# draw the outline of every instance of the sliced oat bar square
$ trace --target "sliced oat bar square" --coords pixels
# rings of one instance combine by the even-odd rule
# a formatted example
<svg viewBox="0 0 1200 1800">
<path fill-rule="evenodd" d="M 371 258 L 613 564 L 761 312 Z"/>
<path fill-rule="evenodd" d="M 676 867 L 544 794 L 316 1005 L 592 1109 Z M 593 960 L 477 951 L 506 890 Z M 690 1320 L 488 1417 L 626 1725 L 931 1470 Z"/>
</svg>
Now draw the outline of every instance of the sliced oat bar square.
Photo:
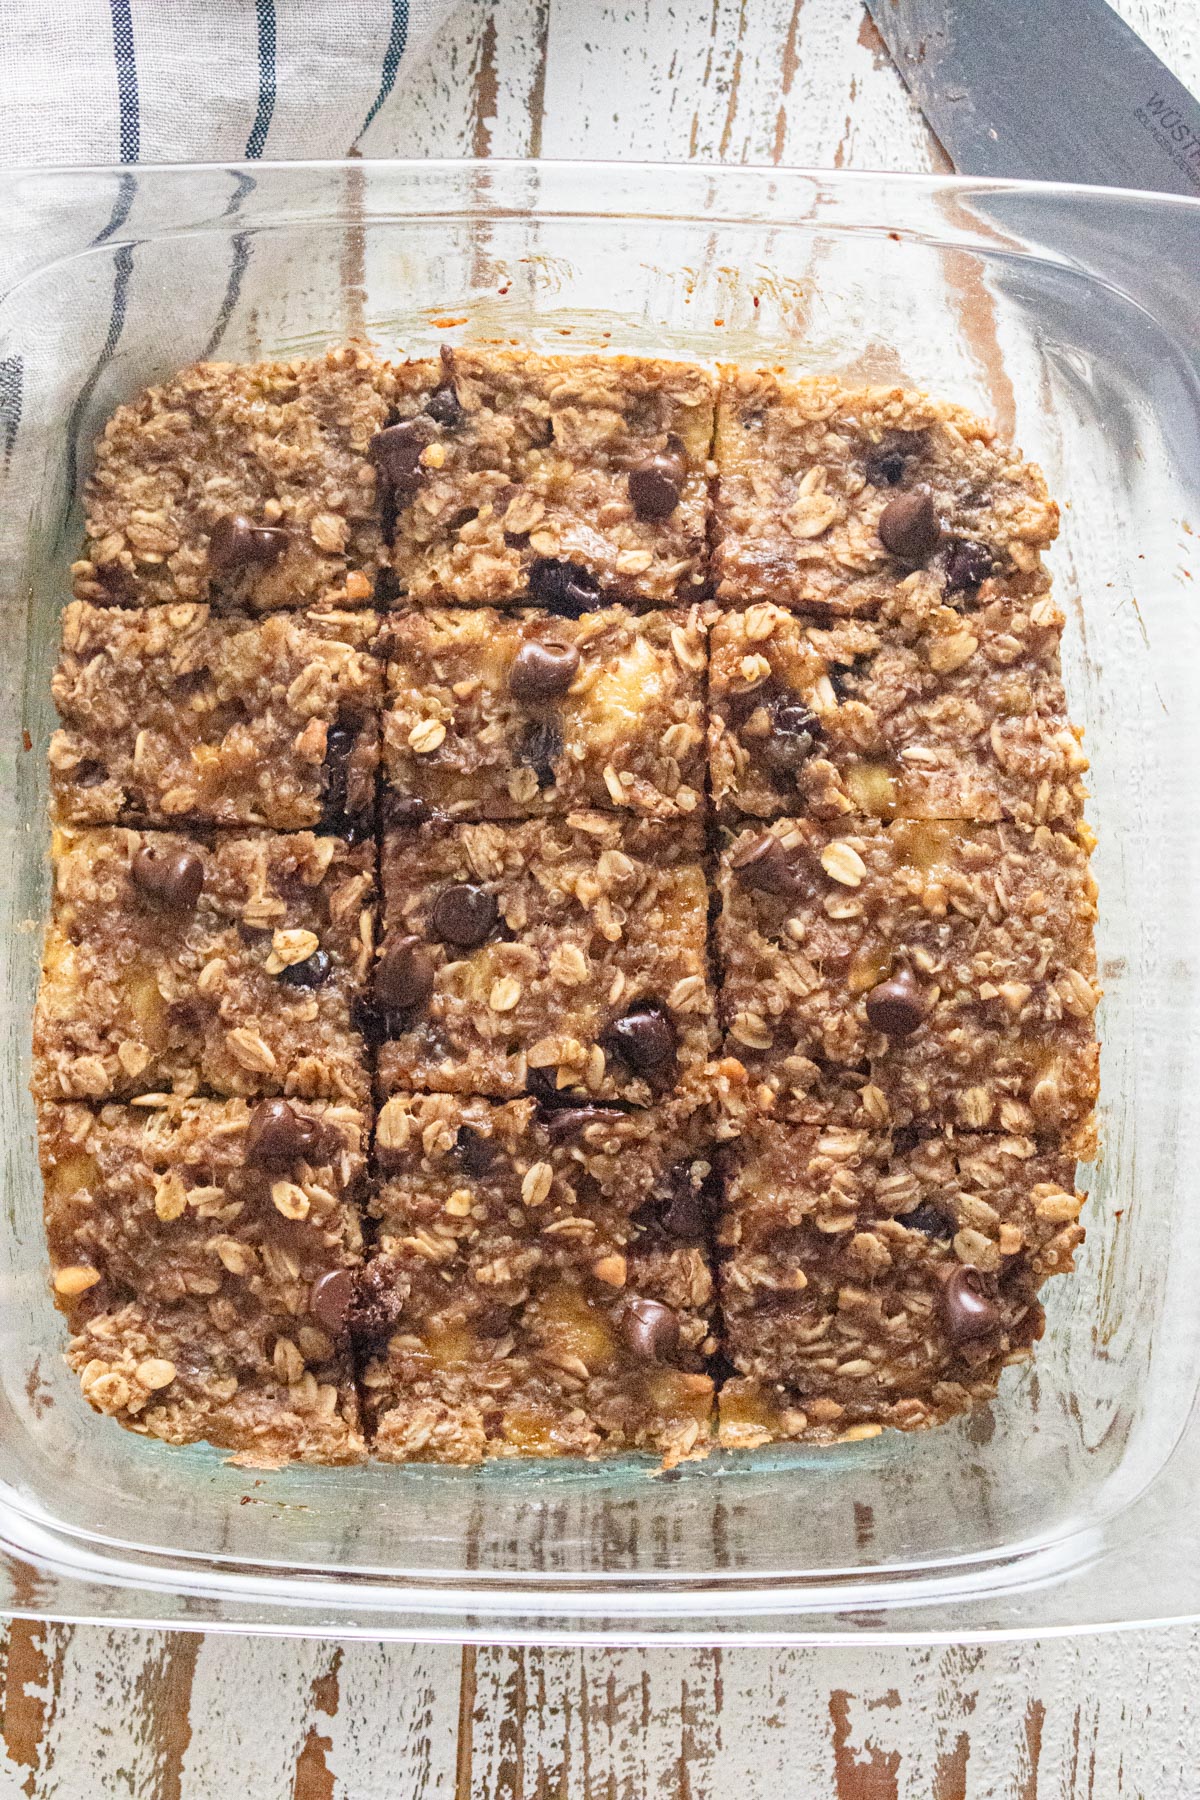
<svg viewBox="0 0 1200 1800">
<path fill-rule="evenodd" d="M 713 802 L 726 813 L 770 817 L 791 813 L 833 819 L 843 815 L 1047 823 L 1072 831 L 1081 817 L 1087 762 L 1068 714 L 1058 658 L 1063 616 L 1048 592 L 1029 596 L 989 577 L 969 615 L 944 602 L 936 580 L 923 571 L 910 577 L 874 618 L 817 623 L 768 602 L 720 616 L 711 632 L 709 741 Z"/>
<path fill-rule="evenodd" d="M 524 350 L 463 348 L 444 355 L 444 386 L 420 418 L 393 428 L 375 450 L 396 507 L 392 563 L 401 591 L 415 600 L 495 605 L 516 600 L 573 614 L 597 607 L 596 595 L 666 604 L 698 597 L 706 578 L 708 464 L 713 424 L 714 379 L 695 365 L 635 357 L 543 356 Z"/>
<path fill-rule="evenodd" d="M 449 609 L 402 613 L 386 635 L 387 694 L 383 723 L 383 758 L 387 787 L 411 813 L 414 801 L 431 814 L 472 821 L 517 819 L 571 811 L 581 806 L 619 809 L 660 818 L 688 816 L 702 808 L 704 791 L 706 630 L 700 607 L 636 615 L 615 605 L 571 620 L 535 610 Z"/>
<path fill-rule="evenodd" d="M 311 610 L 254 621 L 216 614 L 208 605 L 184 604 L 123 611 L 75 601 L 64 612 L 62 654 L 50 687 L 63 724 L 51 740 L 49 755 L 55 811 L 64 824 L 194 823 L 296 829 L 323 824 L 330 830 L 372 830 L 383 670 L 372 652 L 378 625 L 376 614 Z"/>
<path fill-rule="evenodd" d="M 365 1045 L 352 1020 L 352 1004 L 365 988 L 373 949 L 374 847 L 306 833 L 193 837 L 112 827 L 56 836 L 55 891 L 34 1028 L 34 1090 L 42 1098 L 110 1099 L 166 1090 L 234 1095 L 283 1094 L 363 1102 L 370 1085 Z"/>
<path fill-rule="evenodd" d="M 253 1107 L 239 1100 L 171 1102 L 154 1107 L 41 1103 L 37 1112 L 54 1292 L 72 1333 L 67 1357 L 90 1404 L 134 1431 L 178 1444 L 206 1439 L 252 1465 L 356 1461 L 365 1454 L 345 1319 L 361 1254 L 361 1212 L 367 1120 L 352 1106 L 267 1100 Z"/>
<path fill-rule="evenodd" d="M 371 442 L 395 414 L 416 409 L 430 383 L 423 367 L 389 368 L 364 346 L 352 343 L 314 357 L 250 364 L 202 363 L 186 369 L 114 412 L 95 447 L 95 464 L 85 488 L 86 533 L 83 557 L 73 567 L 74 591 L 80 599 L 127 606 L 209 600 L 259 611 L 321 602 L 343 607 L 370 603 L 385 550 Z"/>
<path fill-rule="evenodd" d="M 730 837 L 720 858 L 718 943 L 723 964 L 721 1007 L 728 1045 L 779 1117 L 798 1123 L 946 1126 L 1035 1134 L 1086 1150 L 1097 1086 L 1098 1052 L 1092 1017 L 1099 997 L 1094 949 L 1095 887 L 1080 840 L 1044 827 L 850 819 L 831 825 L 790 819 Z"/>
<path fill-rule="evenodd" d="M 532 1093 L 649 1105 L 703 1065 L 714 1038 L 707 974 L 707 898 L 699 823 L 669 825 L 585 810 L 557 820 L 390 830 L 383 846 L 384 936 L 374 974 L 374 1004 L 368 1025 L 378 1042 L 378 1078 L 384 1093 L 410 1088 L 499 1096 Z"/>
<path fill-rule="evenodd" d="M 725 1352 L 738 1374 L 721 1394 L 721 1442 L 742 1448 L 778 1437 L 862 1436 L 885 1425 L 914 1430 L 940 1422 L 992 1395 L 1004 1367 L 1026 1358 L 1043 1325 L 1037 1291 L 1047 1276 L 1069 1270 L 1082 1235 L 1072 1159 L 1018 1136 L 912 1135 L 833 1127 L 792 1127 L 761 1118 L 720 1154 L 725 1176 L 720 1283 Z"/>
<path fill-rule="evenodd" d="M 705 1362 L 712 1349 L 712 1279 L 707 1245 L 712 1171 L 707 1112 L 690 1096 L 641 1113 L 593 1107 L 545 1111 L 531 1099 L 496 1103 L 473 1097 L 397 1094 L 381 1109 L 377 1146 L 383 1177 L 369 1208 L 378 1223 L 376 1247 L 365 1278 L 358 1330 L 374 1347 L 362 1378 L 375 1454 L 386 1460 L 473 1462 L 489 1456 L 595 1454 L 630 1448 L 655 1449 L 671 1463 L 708 1448 L 713 1387 Z"/>
<path fill-rule="evenodd" d="M 1056 535 L 1058 514 L 1040 471 L 997 437 L 992 426 L 960 408 L 899 387 L 848 388 L 827 376 L 792 381 L 767 370 L 728 368 L 719 393 L 714 455 L 718 471 L 713 568 L 718 600 L 735 607 L 757 599 L 844 616 L 873 613 L 917 567 L 931 571 L 948 599 L 969 608 L 987 576 L 1006 576 L 1036 591 L 1047 582 L 1040 555 Z"/>
</svg>

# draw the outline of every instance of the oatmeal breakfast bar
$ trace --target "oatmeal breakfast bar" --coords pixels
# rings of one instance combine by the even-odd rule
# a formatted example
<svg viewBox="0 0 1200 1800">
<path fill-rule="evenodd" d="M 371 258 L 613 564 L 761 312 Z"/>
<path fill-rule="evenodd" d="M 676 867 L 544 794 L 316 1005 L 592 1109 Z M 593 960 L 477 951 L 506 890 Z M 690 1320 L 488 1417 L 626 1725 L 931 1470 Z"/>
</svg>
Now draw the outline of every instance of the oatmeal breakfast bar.
<svg viewBox="0 0 1200 1800">
<path fill-rule="evenodd" d="M 96 445 L 94 469 L 85 487 L 86 534 L 83 557 L 73 567 L 75 596 L 105 605 L 142 605 L 207 600 L 257 611 L 321 602 L 344 608 L 369 603 L 385 552 L 372 442 L 387 424 L 409 379 L 357 343 L 332 349 L 322 356 L 253 364 L 201 363 L 148 390 L 113 414 Z"/>
<path fill-rule="evenodd" d="M 703 1065 L 714 1039 L 707 970 L 707 894 L 700 823 L 669 824 L 583 810 L 560 819 L 509 825 L 423 825 L 386 831 L 382 859 L 384 930 L 366 1026 L 378 1044 L 378 1078 L 384 1092 L 413 1088 L 511 1097 L 522 1092 L 649 1105 Z"/>
<path fill-rule="evenodd" d="M 830 1438 L 869 1435 L 886 1424 L 910 1430 L 935 1424 L 992 1396 L 1004 1366 L 1025 1359 L 1043 1327 L 1037 1291 L 1048 1276 L 1070 1270 L 1083 1233 L 1077 1221 L 1083 1197 L 1074 1190 L 1074 1160 L 1021 1136 L 892 1135 L 868 1129 L 792 1127 L 761 1118 L 721 1154 L 725 1176 L 720 1289 L 726 1355 L 738 1375 L 721 1390 L 720 1439 L 728 1447 L 747 1447 L 778 1437 Z"/>
<path fill-rule="evenodd" d="M 206 1439 L 258 1467 L 296 1459 L 330 1464 L 359 1460 L 365 1453 L 345 1317 L 362 1253 L 360 1211 L 367 1121 L 355 1107 L 274 1099 L 252 1104 L 241 1099 L 173 1101 L 151 1107 L 42 1103 L 37 1110 L 53 1290 L 71 1330 L 68 1358 L 90 1405 L 137 1432 L 176 1444 Z"/>
<path fill-rule="evenodd" d="M 365 988 L 373 947 L 374 847 L 306 833 L 196 837 L 112 827 L 58 834 L 55 846 L 55 889 L 34 1026 L 34 1090 L 41 1098 L 106 1100 L 162 1091 L 227 1095 L 279 1094 L 362 1102 L 370 1091 L 366 1049 L 352 1019 L 353 1004 Z"/>
<path fill-rule="evenodd" d="M 714 1386 L 705 1362 L 712 1351 L 712 1281 L 707 1248 L 712 1169 L 707 1116 L 693 1094 L 648 1111 L 627 1113 L 590 1106 L 546 1112 L 531 1098 L 503 1103 L 457 1096 L 396 1094 L 378 1116 L 377 1149 L 382 1178 L 370 1204 L 378 1239 L 365 1278 L 355 1327 L 371 1349 L 362 1382 L 375 1453 L 383 1460 L 473 1462 L 489 1456 L 592 1454 L 624 1448 L 654 1448 L 670 1463 L 708 1448 Z"/>
<path fill-rule="evenodd" d="M 217 614 L 209 605 L 185 603 L 125 611 L 74 601 L 64 611 L 62 653 L 50 687 L 63 724 L 52 739 L 49 753 L 55 814 L 67 824 L 206 824 L 294 829 L 324 824 L 330 830 L 368 832 L 372 829 L 382 683 L 381 665 L 372 653 L 378 625 L 376 614 L 313 610 L 252 620 Z"/>
<path fill-rule="evenodd" d="M 1081 842 L 1045 827 L 849 819 L 830 826 L 796 818 L 730 835 L 720 858 L 718 944 L 724 970 L 720 1001 L 728 1045 L 779 1118 L 801 1123 L 945 1126 L 1035 1134 L 1087 1152 L 1097 1087 L 1095 889 Z"/>
<path fill-rule="evenodd" d="M 472 821 L 518 819 L 588 807 L 615 808 L 662 818 L 692 814 L 702 807 L 704 787 L 706 630 L 700 607 L 637 615 L 614 606 L 571 619 L 536 610 L 450 609 L 405 612 L 394 620 L 384 640 L 387 667 L 382 756 L 388 790 L 445 817 Z"/>
<path fill-rule="evenodd" d="M 440 382 L 422 413 L 391 426 L 376 439 L 373 453 L 396 512 L 392 564 L 401 592 L 418 601 L 493 605 L 517 600 L 573 616 L 597 608 L 597 595 L 665 604 L 696 598 L 706 579 L 708 463 L 713 427 L 714 383 L 710 373 L 688 364 L 626 356 L 541 356 L 522 349 L 445 350 Z"/>
<path fill-rule="evenodd" d="M 724 813 L 769 817 L 792 813 L 833 820 L 842 815 L 1046 823 L 1072 831 L 1082 815 L 1086 763 L 1078 731 L 1068 717 L 1058 658 L 1063 616 L 1048 592 L 1029 595 L 988 577 L 973 611 L 965 615 L 944 600 L 935 577 L 918 570 L 873 617 L 837 620 L 821 625 L 767 601 L 717 618 L 711 632 L 709 751 L 713 801 Z"/>
<path fill-rule="evenodd" d="M 969 610 L 987 576 L 1006 576 L 1034 594 L 1048 585 L 1040 554 L 1056 536 L 1058 512 L 1039 470 L 998 438 L 992 426 L 959 408 L 898 387 L 847 388 L 827 376 L 788 381 L 770 370 L 725 369 L 718 399 L 714 455 L 719 478 L 714 511 L 713 572 L 718 600 L 733 607 L 758 599 L 845 616 L 873 613 L 917 567 L 933 572 L 947 600 Z"/>
</svg>

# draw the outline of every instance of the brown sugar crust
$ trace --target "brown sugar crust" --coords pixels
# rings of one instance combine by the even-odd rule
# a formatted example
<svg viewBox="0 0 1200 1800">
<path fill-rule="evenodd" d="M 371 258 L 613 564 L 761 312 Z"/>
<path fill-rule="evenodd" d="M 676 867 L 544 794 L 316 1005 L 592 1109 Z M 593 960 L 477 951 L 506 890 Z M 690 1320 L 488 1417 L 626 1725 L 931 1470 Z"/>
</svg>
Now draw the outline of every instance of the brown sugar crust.
<svg viewBox="0 0 1200 1800">
<path fill-rule="evenodd" d="M 763 891 L 734 866 L 762 832 L 750 829 L 731 839 L 721 857 L 718 938 L 724 971 L 720 1003 L 729 1052 L 739 1058 L 780 1117 L 802 1123 L 945 1126 L 1036 1134 L 1087 1148 L 1099 1061 L 1092 1016 L 1099 997 L 1094 950 L 1095 889 L 1081 844 L 1047 828 L 850 819 L 833 826 L 806 820 L 779 820 L 771 827 L 795 886 L 784 892 Z M 898 977 L 910 984 L 918 1016 L 904 1035 L 888 1036 L 869 1017 L 872 994 Z"/>
<path fill-rule="evenodd" d="M 946 587 L 951 550 L 959 544 L 979 545 L 986 551 L 991 573 L 1038 584 L 1044 579 L 1040 555 L 1057 533 L 1058 509 L 1048 495 L 1042 473 L 997 437 L 991 425 L 952 405 L 897 387 L 851 389 L 826 376 L 790 381 L 766 370 L 725 369 L 719 397 L 714 455 L 719 473 L 713 566 L 718 600 L 734 606 L 762 598 L 790 607 L 817 607 L 835 615 L 872 614 L 910 574 L 916 560 L 889 552 L 878 533 L 884 508 L 902 494 L 927 493 L 940 526 L 940 543 L 925 560 Z"/>
<path fill-rule="evenodd" d="M 35 1091 L 41 1098 L 109 1099 L 163 1091 L 241 1095 L 281 1093 L 361 1102 L 370 1090 L 365 1049 L 351 1018 L 352 1003 L 365 982 L 373 950 L 374 846 L 307 834 L 220 836 L 212 841 L 116 827 L 59 835 L 56 846 L 55 896 L 34 1027 Z M 204 884 L 191 909 L 166 906 L 139 886 L 132 870 L 144 849 L 167 861 L 183 853 L 200 861 Z"/>
<path fill-rule="evenodd" d="M 452 425 L 437 424 L 420 456 L 420 484 L 398 511 L 392 561 L 401 590 L 415 600 L 495 605 L 525 598 L 535 566 L 547 560 L 573 563 L 607 596 L 666 604 L 698 596 L 705 578 L 707 467 L 713 428 L 713 377 L 696 366 L 635 357 L 539 356 L 524 350 L 484 350 L 456 349 L 446 368 L 458 404 Z M 678 442 L 685 466 L 678 503 L 665 518 L 639 518 L 630 494 L 630 471 Z"/>
<path fill-rule="evenodd" d="M 625 810 L 657 818 L 686 817 L 703 809 L 704 781 L 706 630 L 700 607 L 637 615 L 615 606 L 568 620 L 538 609 L 501 613 L 492 608 L 409 611 L 396 618 L 387 637 L 387 698 L 383 724 L 384 768 L 390 790 L 419 798 L 432 810 L 456 820 L 507 820 L 566 812 L 584 806 Z M 521 676 L 541 646 L 549 646 L 563 665 L 570 684 L 555 692 L 553 670 L 538 693 L 536 669 L 529 688 L 522 688 Z"/>
<path fill-rule="evenodd" d="M 969 614 L 943 602 L 936 579 L 921 571 L 909 577 L 873 619 L 849 619 L 822 626 L 768 602 L 721 616 L 711 630 L 710 755 L 713 801 L 727 813 L 770 817 L 801 812 L 818 819 L 865 813 L 878 817 L 1013 821 L 1074 830 L 1083 812 L 1085 762 L 1078 729 L 1069 722 L 1058 659 L 1063 616 L 1047 591 L 1031 596 L 989 579 Z"/>
<path fill-rule="evenodd" d="M 373 812 L 382 670 L 371 651 L 378 623 L 371 612 L 276 614 L 258 621 L 216 614 L 208 605 L 183 603 L 127 612 L 74 601 L 64 611 L 62 654 L 50 687 L 63 724 L 51 741 L 49 755 L 56 815 L 68 825 L 140 822 L 170 826 L 182 821 L 229 826 L 261 825 L 290 830 L 352 821 L 369 830 Z"/>
<path fill-rule="evenodd" d="M 108 605 L 149 605 L 202 600 L 262 611 L 320 603 L 343 607 L 370 602 L 384 549 L 370 442 L 387 421 L 411 376 L 390 369 L 361 345 L 347 345 L 317 357 L 251 364 L 200 363 L 116 410 L 99 439 L 85 493 L 86 533 L 83 557 L 72 569 L 76 597 Z M 287 531 L 286 544 L 272 561 L 253 560 L 234 567 L 214 566 L 209 544 L 219 520 L 241 517 L 252 527 Z"/>
<path fill-rule="evenodd" d="M 355 1108 L 317 1102 L 295 1110 L 314 1125 L 310 1156 L 267 1171 L 246 1158 L 251 1109 L 244 1100 L 190 1100 L 148 1108 L 108 1105 L 96 1112 L 80 1103 L 40 1104 L 37 1117 L 55 1295 L 72 1329 L 69 1359 L 89 1403 L 134 1431 L 179 1444 L 205 1438 L 257 1466 L 287 1461 L 348 1462 L 365 1454 L 347 1337 L 330 1333 L 311 1310 L 313 1283 L 336 1269 L 356 1269 L 361 1259 L 360 1198 L 365 1162 L 366 1119 Z"/>
<path fill-rule="evenodd" d="M 703 1063 L 714 1040 L 707 968 L 707 894 L 698 825 L 671 826 L 585 811 L 557 820 L 516 825 L 429 826 L 386 833 L 383 850 L 384 934 L 378 966 L 387 965 L 398 940 L 417 939 L 434 968 L 429 999 L 382 1022 L 377 1071 L 383 1092 L 412 1088 L 509 1096 L 526 1090 L 646 1106 Z M 496 925 L 478 948 L 463 948 L 440 940 L 433 910 L 444 890 L 465 886 L 482 889 L 495 903 Z M 650 1071 L 627 1059 L 614 1035 L 619 1022 L 648 1007 L 662 1010 L 676 1053 Z"/>
</svg>

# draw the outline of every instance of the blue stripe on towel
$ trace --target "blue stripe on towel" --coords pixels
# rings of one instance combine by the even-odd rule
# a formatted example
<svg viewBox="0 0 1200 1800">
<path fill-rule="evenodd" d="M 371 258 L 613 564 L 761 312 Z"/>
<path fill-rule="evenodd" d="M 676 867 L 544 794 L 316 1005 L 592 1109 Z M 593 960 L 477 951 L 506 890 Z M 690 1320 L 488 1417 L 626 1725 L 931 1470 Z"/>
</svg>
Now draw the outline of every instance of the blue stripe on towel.
<svg viewBox="0 0 1200 1800">
<path fill-rule="evenodd" d="M 119 103 L 120 161 L 126 163 L 138 162 L 140 151 L 140 114 L 137 71 L 130 0 L 109 0 Z"/>
<path fill-rule="evenodd" d="M 354 141 L 358 141 L 372 123 L 394 87 L 400 62 L 406 47 L 409 19 L 409 0 L 392 0 L 392 17 L 390 33 L 382 65 L 380 86 L 375 99 Z"/>
<path fill-rule="evenodd" d="M 277 29 L 275 0 L 256 0 L 256 13 L 258 36 L 259 86 L 257 113 L 247 141 L 245 154 L 248 159 L 262 158 L 276 103 L 276 63 Z"/>
<path fill-rule="evenodd" d="M 0 453 L 6 470 L 10 464 L 22 415 L 24 362 L 19 354 L 0 359 Z"/>
</svg>

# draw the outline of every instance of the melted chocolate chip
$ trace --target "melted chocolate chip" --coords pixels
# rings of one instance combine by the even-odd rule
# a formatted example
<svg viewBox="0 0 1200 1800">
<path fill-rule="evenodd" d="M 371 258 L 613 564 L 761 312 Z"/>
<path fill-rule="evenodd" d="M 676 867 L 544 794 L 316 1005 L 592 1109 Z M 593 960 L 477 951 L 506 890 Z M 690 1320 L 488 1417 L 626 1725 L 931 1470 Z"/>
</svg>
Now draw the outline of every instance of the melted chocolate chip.
<svg viewBox="0 0 1200 1800">
<path fill-rule="evenodd" d="M 634 1073 L 660 1080 L 674 1072 L 677 1056 L 677 1032 L 668 1010 L 658 1000 L 648 1000 L 636 1006 L 611 1023 L 605 1035 L 607 1045 L 619 1055 Z"/>
<path fill-rule="evenodd" d="M 764 832 L 738 848 L 731 857 L 730 862 L 740 884 L 750 889 L 778 895 L 793 896 L 798 888 L 796 871 L 780 840 L 770 832 Z"/>
<path fill-rule="evenodd" d="M 439 425 L 449 431 L 457 430 L 463 422 L 466 415 L 452 383 L 440 387 L 431 395 L 425 406 L 425 413 Z"/>
<path fill-rule="evenodd" d="M 218 573 L 233 573 L 252 566 L 267 567 L 275 563 L 284 551 L 288 541 L 288 532 L 281 528 L 257 525 L 243 515 L 226 515 L 216 520 L 210 532 L 208 552 L 209 565 Z"/>
<path fill-rule="evenodd" d="M 374 987 L 376 1000 L 387 1012 L 402 1011 L 422 1005 L 430 998 L 435 984 L 435 966 L 429 952 L 420 938 L 409 934 L 395 939 L 386 945 L 375 972 Z"/>
<path fill-rule="evenodd" d="M 945 566 L 945 590 L 947 594 L 972 590 L 977 587 L 991 574 L 993 563 L 992 553 L 986 545 L 972 540 L 957 540 L 949 546 Z"/>
<path fill-rule="evenodd" d="M 475 949 L 484 943 L 496 925 L 499 911 L 495 897 L 484 888 L 464 883 L 450 886 L 442 890 L 430 911 L 430 928 L 433 935 L 442 942 L 464 949 Z"/>
<path fill-rule="evenodd" d="M 531 602 L 557 615 L 574 619 L 595 608 L 598 603 L 599 584 L 594 576 L 581 566 L 563 559 L 541 558 L 532 565 L 529 576 L 528 589 Z"/>
<path fill-rule="evenodd" d="M 941 531 L 932 499 L 928 493 L 917 489 L 900 495 L 885 507 L 878 521 L 878 534 L 884 546 L 890 553 L 915 564 L 923 563 L 937 546 L 941 536 Z"/>
<path fill-rule="evenodd" d="M 325 786 L 323 821 L 327 828 L 337 829 L 346 823 L 349 786 L 349 762 L 357 743 L 358 731 L 348 721 L 338 720 L 327 732 L 324 766 Z"/>
<path fill-rule="evenodd" d="M 553 720 L 533 721 L 525 731 L 516 750 L 516 760 L 534 769 L 540 790 L 554 785 L 556 781 L 555 761 L 563 752 L 563 738 L 557 725 Z"/>
<path fill-rule="evenodd" d="M 654 1300 L 635 1295 L 629 1298 L 621 1314 L 621 1333 L 626 1346 L 638 1360 L 650 1362 L 668 1361 L 678 1351 L 680 1340 L 680 1326 L 677 1314 L 668 1307 Z"/>
<path fill-rule="evenodd" d="M 691 1162 L 682 1162 L 671 1168 L 663 1179 L 664 1192 L 659 1199 L 659 1219 L 664 1230 L 674 1238 L 685 1240 L 703 1239 L 709 1228 L 712 1197 L 709 1179 L 698 1180 Z"/>
<path fill-rule="evenodd" d="M 920 988 L 909 971 L 900 969 L 893 977 L 876 985 L 867 995 L 865 1007 L 868 1020 L 872 1027 L 892 1038 L 907 1037 L 920 1026 L 925 1016 L 925 1000 Z"/>
<path fill-rule="evenodd" d="M 508 686 L 513 697 L 523 705 L 544 705 L 565 693 L 571 685 L 579 668 L 580 656 L 576 646 L 554 642 L 533 640 L 523 644 L 514 659 L 509 672 Z"/>
<path fill-rule="evenodd" d="M 678 507 L 687 474 L 686 452 L 681 440 L 672 435 L 668 438 L 666 448 L 647 457 L 630 471 L 628 481 L 630 501 L 637 517 L 646 522 L 665 519 Z"/>
<path fill-rule="evenodd" d="M 395 1260 L 386 1256 L 376 1256 L 358 1273 L 347 1320 L 350 1336 L 363 1351 L 381 1350 L 394 1332 L 402 1317 L 407 1290 L 407 1285 Z"/>
<path fill-rule="evenodd" d="M 418 796 L 395 793 L 389 793 L 383 801 L 383 820 L 386 828 L 412 830 L 432 817 L 428 803 Z"/>
<path fill-rule="evenodd" d="M 149 845 L 143 845 L 132 859 L 130 870 L 132 881 L 143 893 L 169 911 L 187 912 L 195 909 L 204 885 L 204 869 L 200 858 L 193 853 L 181 850 L 159 851 Z"/>
<path fill-rule="evenodd" d="M 303 961 L 286 967 L 281 973 L 280 980 L 291 986 L 302 989 L 314 989 L 323 985 L 330 975 L 332 964 L 328 953 L 319 948 Z"/>
<path fill-rule="evenodd" d="M 892 450 L 881 453 L 867 462 L 864 468 L 865 479 L 873 486 L 897 486 L 901 480 L 904 472 L 904 457 L 899 451 Z"/>
<path fill-rule="evenodd" d="M 77 785 L 85 788 L 101 784 L 107 777 L 108 772 L 105 764 L 97 759 L 83 758 L 76 766 L 73 779 Z"/>
<path fill-rule="evenodd" d="M 761 749 L 764 760 L 779 773 L 794 774 L 811 756 L 821 729 L 816 716 L 799 701 L 780 697 L 769 706 L 770 734 L 762 741 Z"/>
<path fill-rule="evenodd" d="M 419 457 L 437 433 L 432 419 L 423 414 L 387 427 L 372 438 L 369 453 L 381 475 L 399 500 L 406 501 L 415 493 L 423 477 Z"/>
<path fill-rule="evenodd" d="M 260 1102 L 251 1114 L 246 1130 L 244 1146 L 244 1159 L 247 1164 L 274 1171 L 285 1170 L 301 1160 L 314 1162 L 324 1146 L 326 1133 L 320 1122 L 308 1114 L 297 1112 L 290 1102 L 282 1098 L 271 1098 Z"/>
<path fill-rule="evenodd" d="M 905 1228 L 918 1231 L 930 1238 L 946 1241 L 953 1237 L 955 1230 L 954 1221 L 936 1207 L 928 1203 L 922 1203 L 911 1211 L 900 1216 L 899 1221 Z"/>
<path fill-rule="evenodd" d="M 568 1141 L 582 1133 L 589 1125 L 598 1120 L 611 1120 L 622 1115 L 615 1109 L 591 1105 L 582 1105 L 548 1109 L 539 1116 L 551 1142 L 556 1144 Z"/>
<path fill-rule="evenodd" d="M 493 1141 L 485 1137 L 468 1124 L 458 1127 L 455 1143 L 455 1152 L 467 1173 L 477 1177 L 485 1175 L 497 1159 L 499 1152 Z"/>
<path fill-rule="evenodd" d="M 984 1289 L 982 1274 L 974 1265 L 964 1264 L 955 1268 L 944 1284 L 941 1296 L 943 1318 L 947 1335 L 955 1344 L 991 1335 L 1000 1325 L 999 1311 Z"/>
<path fill-rule="evenodd" d="M 332 1337 L 339 1338 L 347 1331 L 349 1317 L 355 1295 L 355 1277 L 351 1269 L 337 1269 L 326 1272 L 314 1280 L 309 1295 L 309 1310 L 320 1326 Z"/>
</svg>

